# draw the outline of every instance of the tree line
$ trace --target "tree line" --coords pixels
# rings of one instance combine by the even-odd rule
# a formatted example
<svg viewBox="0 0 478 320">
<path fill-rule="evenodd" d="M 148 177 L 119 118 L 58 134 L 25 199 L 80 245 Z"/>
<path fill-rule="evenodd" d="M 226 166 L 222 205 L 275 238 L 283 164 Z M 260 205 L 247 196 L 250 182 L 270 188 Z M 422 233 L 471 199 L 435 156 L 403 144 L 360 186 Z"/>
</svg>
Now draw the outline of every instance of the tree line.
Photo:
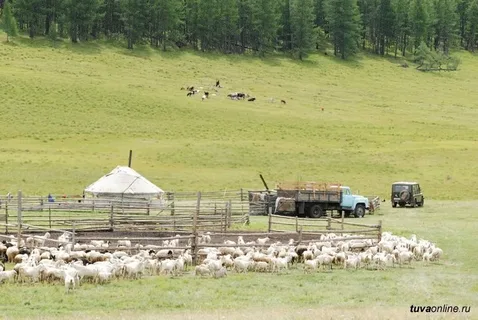
<svg viewBox="0 0 478 320">
<path fill-rule="evenodd" d="M 52 39 L 69 38 L 73 43 L 101 38 L 123 41 L 130 50 L 137 44 L 147 44 L 164 49 L 188 47 L 204 51 L 219 51 L 225 53 L 238 53 L 253 52 L 261 55 L 275 51 L 289 52 L 301 59 L 314 50 L 323 50 L 328 44 L 332 45 L 334 54 L 344 59 L 354 55 L 359 50 L 369 50 L 379 55 L 391 54 L 405 56 L 425 47 L 447 56 L 451 48 L 461 47 L 474 52 L 478 44 L 478 0 L 0 0 L 3 28 L 9 36 L 15 35 L 17 29 L 28 33 L 32 39 L 38 36 L 46 36 Z"/>
</svg>

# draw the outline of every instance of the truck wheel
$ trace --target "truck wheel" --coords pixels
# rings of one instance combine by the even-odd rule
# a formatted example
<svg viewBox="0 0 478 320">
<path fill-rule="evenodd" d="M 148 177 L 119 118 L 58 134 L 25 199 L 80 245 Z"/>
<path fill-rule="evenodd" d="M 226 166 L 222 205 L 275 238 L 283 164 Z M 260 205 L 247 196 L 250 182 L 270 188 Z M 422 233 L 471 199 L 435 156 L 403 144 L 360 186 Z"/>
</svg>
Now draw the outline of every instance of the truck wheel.
<svg viewBox="0 0 478 320">
<path fill-rule="evenodd" d="M 364 217 L 365 213 L 365 206 L 362 204 L 357 204 L 354 213 L 356 218 L 360 218 Z"/>
<path fill-rule="evenodd" d="M 320 218 L 323 214 L 324 213 L 322 208 L 321 206 L 316 204 L 316 205 L 311 206 L 309 210 L 309 217 L 312 218 Z"/>
<path fill-rule="evenodd" d="M 417 203 L 418 207 L 423 207 L 424 203 L 424 199 L 422 199 L 422 201 Z"/>
<path fill-rule="evenodd" d="M 397 203 L 395 202 L 394 203 L 393 201 L 392 206 L 394 209 L 397 205 Z"/>
</svg>

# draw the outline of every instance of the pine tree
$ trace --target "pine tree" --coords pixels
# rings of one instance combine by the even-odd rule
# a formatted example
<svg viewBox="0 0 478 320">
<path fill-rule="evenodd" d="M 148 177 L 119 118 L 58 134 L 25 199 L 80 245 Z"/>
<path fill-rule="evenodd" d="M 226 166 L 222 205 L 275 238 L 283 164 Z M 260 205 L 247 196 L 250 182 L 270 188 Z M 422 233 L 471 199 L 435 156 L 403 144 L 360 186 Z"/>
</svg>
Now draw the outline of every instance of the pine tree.
<svg viewBox="0 0 478 320">
<path fill-rule="evenodd" d="M 462 47 L 465 47 L 466 30 L 467 20 L 467 10 L 469 6 L 470 0 L 458 0 L 457 9 L 457 13 L 459 17 L 459 25 L 458 23 L 460 38 L 460 43 Z"/>
<path fill-rule="evenodd" d="M 308 51 L 314 47 L 316 41 L 315 40 L 316 33 L 314 29 L 314 22 L 315 18 L 314 11 L 313 0 L 294 0 L 291 9 L 292 46 L 298 57 L 301 61 L 306 56 Z"/>
<path fill-rule="evenodd" d="M 291 0 L 284 0 L 280 9 L 281 11 L 280 25 L 281 25 L 279 38 L 280 38 L 282 45 L 282 50 L 287 51 L 292 50 L 292 36 L 291 5 Z"/>
<path fill-rule="evenodd" d="M 69 24 L 70 30 L 70 37 L 72 42 L 75 43 L 79 40 L 88 40 L 89 35 L 93 27 L 94 22 L 98 17 L 100 6 L 100 0 L 67 0 L 66 4 L 67 18 Z"/>
<path fill-rule="evenodd" d="M 358 42 L 360 38 L 360 17 L 357 2 L 356 0 L 328 0 L 326 8 L 326 15 L 329 22 L 330 35 L 334 45 L 334 53 L 337 57 L 339 54 L 343 60 L 357 52 Z"/>
<path fill-rule="evenodd" d="M 427 0 L 412 0 L 411 13 L 410 12 L 411 26 L 411 34 L 414 38 L 414 48 L 416 49 L 420 46 L 421 42 L 427 40 L 429 24 L 430 24 L 430 18 L 428 4 Z"/>
<path fill-rule="evenodd" d="M 29 35 L 32 40 L 40 31 L 43 27 L 45 25 L 41 23 L 45 18 L 43 0 L 17 0 L 14 7 L 15 11 L 15 14 L 19 21 L 28 26 Z"/>
<path fill-rule="evenodd" d="M 6 41 L 9 42 L 9 37 L 13 37 L 17 36 L 18 32 L 16 19 L 15 18 L 12 13 L 11 6 L 8 0 L 3 4 L 2 16 L 3 14 L 3 28 L 7 35 Z"/>
<path fill-rule="evenodd" d="M 456 13 L 456 5 L 455 0 L 437 0 L 435 3 L 435 35 L 434 44 L 435 50 L 441 50 L 443 53 L 448 54 L 449 49 L 454 39 L 456 38 L 457 30 L 458 15 Z"/>
<path fill-rule="evenodd" d="M 466 37 L 467 35 L 467 49 L 474 52 L 477 45 L 478 35 L 478 0 L 473 0 L 469 5 L 467 12 Z"/>
<path fill-rule="evenodd" d="M 125 34 L 127 41 L 127 49 L 133 49 L 134 45 L 140 40 L 146 29 L 148 8 L 147 3 L 148 0 L 121 0 L 121 20 L 123 21 Z"/>
<path fill-rule="evenodd" d="M 279 18 L 279 12 L 276 0 L 251 0 L 250 5 L 251 40 L 252 47 L 262 56 L 267 51 L 273 50 L 276 42 Z"/>
<path fill-rule="evenodd" d="M 391 4 L 391 0 L 380 0 L 378 11 L 377 41 L 376 46 L 376 53 L 377 53 L 383 56 L 386 50 L 389 46 L 391 41 L 395 39 L 395 34 L 397 29 L 396 26 L 395 13 L 393 9 Z"/>
<path fill-rule="evenodd" d="M 408 40 L 410 33 L 410 26 L 409 11 L 410 0 L 396 0 L 393 2 L 393 6 L 395 14 L 396 35 L 395 48 L 395 58 L 397 54 L 399 47 L 403 56 L 405 56 L 408 44 Z"/>
</svg>

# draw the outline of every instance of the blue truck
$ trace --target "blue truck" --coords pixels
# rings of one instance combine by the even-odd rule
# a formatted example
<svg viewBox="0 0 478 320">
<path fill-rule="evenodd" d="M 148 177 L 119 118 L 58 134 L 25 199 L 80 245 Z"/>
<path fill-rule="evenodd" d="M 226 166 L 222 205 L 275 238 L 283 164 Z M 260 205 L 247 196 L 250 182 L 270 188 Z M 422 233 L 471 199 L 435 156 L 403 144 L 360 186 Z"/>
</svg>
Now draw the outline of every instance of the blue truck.
<svg viewBox="0 0 478 320">
<path fill-rule="evenodd" d="M 349 187 L 338 184 L 321 184 L 313 182 L 304 182 L 286 183 L 278 184 L 276 190 L 269 190 L 262 176 L 261 177 L 266 188 L 266 191 L 261 191 L 258 197 L 257 193 L 250 195 L 250 201 L 256 199 L 262 199 L 265 204 L 265 214 L 269 213 L 300 216 L 306 216 L 312 218 L 318 218 L 327 215 L 327 211 L 335 211 L 341 214 L 343 212 L 345 217 L 352 216 L 359 218 L 363 218 L 367 211 L 372 209 L 369 198 L 361 195 L 354 195 Z"/>
</svg>

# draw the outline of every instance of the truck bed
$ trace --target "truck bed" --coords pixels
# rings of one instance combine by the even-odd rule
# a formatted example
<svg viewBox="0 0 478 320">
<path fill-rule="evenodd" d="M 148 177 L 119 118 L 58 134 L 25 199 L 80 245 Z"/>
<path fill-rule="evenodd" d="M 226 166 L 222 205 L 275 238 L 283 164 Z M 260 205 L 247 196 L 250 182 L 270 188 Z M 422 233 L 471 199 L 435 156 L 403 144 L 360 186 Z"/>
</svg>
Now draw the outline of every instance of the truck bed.
<svg viewBox="0 0 478 320">
<path fill-rule="evenodd" d="M 334 203 L 341 203 L 342 197 L 342 192 L 339 190 L 325 190 L 321 191 L 313 190 L 277 190 L 277 197 L 293 198 L 297 201 L 302 202 L 313 202 Z"/>
</svg>

